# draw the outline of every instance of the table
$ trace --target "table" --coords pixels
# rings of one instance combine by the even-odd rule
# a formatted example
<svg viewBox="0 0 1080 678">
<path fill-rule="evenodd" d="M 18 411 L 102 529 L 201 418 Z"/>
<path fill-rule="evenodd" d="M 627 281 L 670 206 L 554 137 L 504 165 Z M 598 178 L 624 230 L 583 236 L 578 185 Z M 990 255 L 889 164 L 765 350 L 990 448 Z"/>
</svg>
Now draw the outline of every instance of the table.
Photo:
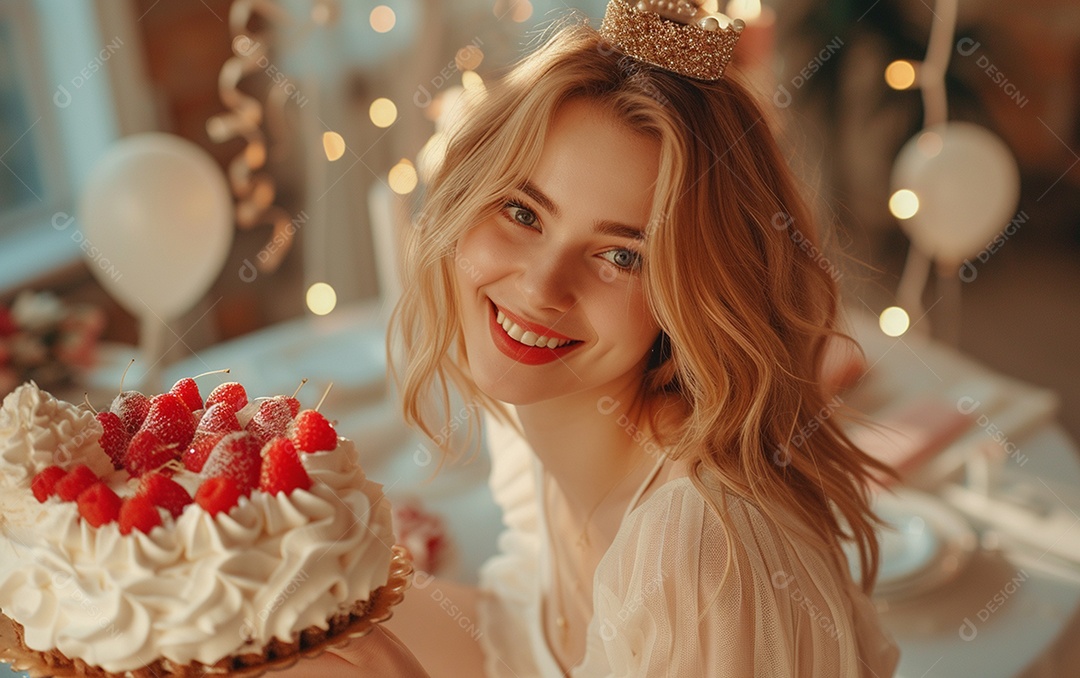
<svg viewBox="0 0 1080 678">
<path fill-rule="evenodd" d="M 485 450 L 470 464 L 447 466 L 433 479 L 437 461 L 428 452 L 431 443 L 404 426 L 385 376 L 385 316 L 377 306 L 343 308 L 326 318 L 304 317 L 209 348 L 164 370 L 165 382 L 228 365 L 234 372 L 218 380 L 239 379 L 253 393 L 291 393 L 302 376 L 312 380 L 301 399 L 306 406 L 315 403 L 329 380 L 335 384 L 322 410 L 338 422 L 338 431 L 356 441 L 367 475 L 383 484 L 391 499 L 415 494 L 445 518 L 458 551 L 444 576 L 474 585 L 480 565 L 495 552 L 502 519 L 486 484 L 491 465 Z M 1080 572 L 1009 550 L 977 553 L 969 569 L 954 583 L 931 594 L 884 610 L 881 618 L 902 649 L 898 675 L 903 678 L 1041 676 L 1063 675 L 1060 667 L 1080 665 L 1070 638 L 1080 638 Z M 1054 399 L 1047 394 L 988 370 L 944 346 L 914 334 L 891 340 L 877 331 L 874 317 L 853 313 L 854 333 L 865 349 L 870 370 L 858 386 L 844 396 L 846 403 L 871 414 L 898 402 L 927 393 L 983 393 L 993 386 L 1008 396 L 993 416 L 995 421 L 1008 422 L 1009 438 L 1029 459 L 1023 471 L 1080 490 L 1080 456 L 1074 443 L 1054 421 Z M 956 474 L 970 445 L 987 432 L 977 428 L 936 458 L 919 482 L 926 490 Z M 968 640 L 960 634 L 965 617 L 975 620 L 1022 568 L 1025 577 Z M 127 352 L 118 350 L 95 375 L 95 385 L 115 389 Z"/>
<path fill-rule="evenodd" d="M 384 371 L 384 318 L 370 309 L 355 308 L 342 311 L 335 320 L 307 317 L 209 349 L 166 370 L 167 381 L 211 367 L 234 365 L 234 376 L 260 393 L 285 392 L 303 375 L 318 381 L 333 378 L 338 397 L 325 403 L 328 413 L 338 419 L 340 432 L 357 441 L 369 476 L 385 484 L 391 498 L 415 494 L 446 519 L 459 555 L 445 576 L 474 584 L 479 567 L 494 551 L 501 518 L 486 484 L 490 466 L 486 452 L 469 465 L 447 467 L 435 478 L 430 444 L 404 426 L 386 384 L 377 377 Z M 1034 664 L 1061 635 L 1080 605 L 1080 574 L 1017 553 L 980 551 L 958 581 L 927 596 L 891 606 L 881 616 L 902 649 L 898 676 L 917 678 L 937 676 L 1015 676 Z M 995 388 L 1006 395 L 993 413 L 993 419 L 1009 429 L 1009 438 L 1029 459 L 1024 472 L 1080 489 L 1080 452 L 1053 419 L 1056 403 L 1052 396 L 988 370 L 951 349 L 914 333 L 895 340 L 880 333 L 872 316 L 852 312 L 853 332 L 866 352 L 870 370 L 857 387 L 844 396 L 847 403 L 870 414 L 927 393 L 975 395 L 988 403 Z M 943 478 L 955 477 L 971 445 L 987 434 L 976 428 L 938 456 L 918 483 L 930 491 Z M 961 637 L 961 625 L 987 608 L 1022 568 L 1025 578 L 967 641 Z"/>
<path fill-rule="evenodd" d="M 918 598 L 885 607 L 880 617 L 902 650 L 898 678 L 1044 676 L 1073 675 L 1063 670 L 1078 666 L 1074 639 L 1080 637 L 1080 568 L 1009 547 L 999 551 L 980 550 L 955 582 Z M 1056 400 L 1046 393 L 992 372 L 949 348 L 918 335 L 892 339 L 877 331 L 875 318 L 857 312 L 851 316 L 854 333 L 866 352 L 870 369 L 860 384 L 844 397 L 849 405 L 871 412 L 875 409 L 864 405 L 875 402 L 880 406 L 934 393 L 947 397 L 989 399 L 988 392 L 998 386 L 1006 396 L 989 419 L 1007 428 L 1007 440 L 1023 453 L 1022 466 L 1015 465 L 1009 470 L 1077 491 L 1069 509 L 1078 515 L 1072 528 L 1080 528 L 1080 452 L 1061 427 L 1053 422 Z M 924 489 L 932 492 L 944 482 L 955 481 L 965 456 L 978 444 L 984 444 L 995 431 L 978 424 L 913 479 Z"/>
</svg>

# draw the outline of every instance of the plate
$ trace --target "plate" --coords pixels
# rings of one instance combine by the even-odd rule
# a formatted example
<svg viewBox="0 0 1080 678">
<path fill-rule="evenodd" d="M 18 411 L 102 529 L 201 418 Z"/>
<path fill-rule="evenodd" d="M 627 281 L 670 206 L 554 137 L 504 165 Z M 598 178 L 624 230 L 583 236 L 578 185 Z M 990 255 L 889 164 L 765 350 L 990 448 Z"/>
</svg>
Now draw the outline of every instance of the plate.
<svg viewBox="0 0 1080 678">
<path fill-rule="evenodd" d="M 882 492 L 874 498 L 873 509 L 891 529 L 879 528 L 878 535 L 881 557 L 878 577 L 873 594 L 873 598 L 892 601 L 922 595 L 949 583 L 967 566 L 978 547 L 978 538 L 972 526 L 961 514 L 933 495 L 905 488 L 896 488 L 894 493 Z M 860 573 L 857 551 L 848 543 L 845 549 L 853 576 L 858 580 Z"/>
<path fill-rule="evenodd" d="M 917 576 L 932 566 L 941 553 L 944 545 L 922 516 L 914 513 L 904 507 L 886 504 L 875 506 L 877 515 L 894 529 L 879 530 L 878 537 L 882 559 L 877 582 L 878 587 L 890 586 Z"/>
</svg>

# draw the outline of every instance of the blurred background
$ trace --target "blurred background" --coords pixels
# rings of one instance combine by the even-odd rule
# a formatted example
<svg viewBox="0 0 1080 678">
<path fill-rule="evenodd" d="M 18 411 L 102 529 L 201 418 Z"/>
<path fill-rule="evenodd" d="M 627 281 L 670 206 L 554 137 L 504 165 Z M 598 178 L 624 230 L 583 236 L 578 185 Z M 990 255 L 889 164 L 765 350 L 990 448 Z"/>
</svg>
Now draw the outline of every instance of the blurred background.
<svg viewBox="0 0 1080 678">
<path fill-rule="evenodd" d="M 382 4 L 361 0 L 101 0 L 72 3 L 43 0 L 3 0 L 0 17 L 0 307 L 11 308 L 22 290 L 50 293 L 24 302 L 18 316 L 67 317 L 62 336 L 33 342 L 16 337 L 10 312 L 0 323 L 0 389 L 8 390 L 28 374 L 47 382 L 92 359 L 95 341 L 138 344 L 141 314 L 136 300 L 118 299 L 115 288 L 143 287 L 168 276 L 158 258 L 200 269 L 168 310 L 164 365 L 213 344 L 288 320 L 363 300 L 387 298 L 393 282 L 379 220 L 398 220 L 413 196 L 424 150 L 437 143 L 438 125 L 462 87 L 481 87 L 534 45 L 544 27 L 572 10 L 561 2 L 514 0 L 404 0 Z M 960 5 L 944 77 L 949 120 L 974 122 L 1003 140 L 1019 171 L 1019 200 L 967 259 L 977 265 L 977 275 L 954 285 L 955 268 L 915 292 L 918 323 L 991 367 L 1060 392 L 1064 424 L 1080 434 L 1080 368 L 1072 353 L 1080 338 L 1080 264 L 1080 137 L 1077 110 L 1080 87 L 1080 7 L 1064 0 L 1042 0 L 1021 10 L 1012 2 L 970 2 Z M 889 207 L 894 163 L 903 145 L 921 130 L 928 114 L 917 86 L 935 12 L 926 2 L 778 1 L 762 9 L 756 3 L 732 2 L 749 22 L 735 65 L 760 93 L 826 224 L 837 236 L 829 253 L 853 304 L 876 315 L 895 303 L 911 239 Z M 182 220 L 178 204 L 210 199 L 212 188 L 183 186 L 182 172 L 160 180 L 176 189 L 138 205 L 124 206 L 124 186 L 157 164 L 151 151 L 122 166 L 105 162 L 119 140 L 150 131 L 166 132 L 201 149 L 223 170 L 234 201 L 228 237 Z M 123 237 L 131 248 L 100 246 L 81 221 L 96 208 L 99 221 L 139 220 Z M 179 260 L 178 241 L 195 249 L 202 239 L 207 247 L 188 265 Z M 570 3 L 598 23 L 604 0 Z M 154 241 L 154 228 L 171 230 L 173 240 Z"/>
</svg>

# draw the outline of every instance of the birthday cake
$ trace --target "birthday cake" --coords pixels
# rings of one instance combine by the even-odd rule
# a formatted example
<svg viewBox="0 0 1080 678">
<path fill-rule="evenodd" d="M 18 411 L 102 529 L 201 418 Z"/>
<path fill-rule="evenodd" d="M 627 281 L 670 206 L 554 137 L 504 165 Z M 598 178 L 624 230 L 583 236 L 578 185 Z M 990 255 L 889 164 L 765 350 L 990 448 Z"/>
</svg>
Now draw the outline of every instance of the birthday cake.
<svg viewBox="0 0 1080 678">
<path fill-rule="evenodd" d="M 380 485 L 365 478 L 352 442 L 340 436 L 317 410 L 301 410 L 297 399 L 281 396 L 249 402 L 242 386 L 234 381 L 214 388 L 204 403 L 193 380 L 184 378 L 168 393 L 148 398 L 134 391 L 121 392 L 109 409 L 98 413 L 58 400 L 29 382 L 7 395 L 0 410 L 0 610 L 14 629 L 20 650 L 61 673 L 181 675 L 228 672 L 277 660 L 327 641 L 364 618 L 389 580 L 394 556 L 391 510 Z"/>
</svg>

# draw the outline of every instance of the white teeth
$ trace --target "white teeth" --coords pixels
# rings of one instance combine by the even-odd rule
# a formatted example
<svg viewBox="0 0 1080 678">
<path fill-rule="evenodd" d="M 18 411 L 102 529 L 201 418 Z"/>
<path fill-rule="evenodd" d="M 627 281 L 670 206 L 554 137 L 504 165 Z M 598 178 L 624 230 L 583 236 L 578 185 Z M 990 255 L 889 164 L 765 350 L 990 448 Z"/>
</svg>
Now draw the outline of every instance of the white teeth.
<svg viewBox="0 0 1080 678">
<path fill-rule="evenodd" d="M 502 326 L 508 335 L 516 341 L 525 345 L 544 348 L 556 348 L 571 342 L 568 340 L 561 340 L 551 337 L 542 336 L 522 328 L 509 319 L 502 311 L 497 309 L 497 323 Z"/>
<path fill-rule="evenodd" d="M 504 327 L 509 335 L 514 339 L 520 342 L 525 333 L 525 330 L 511 321 L 507 320 Z"/>
</svg>

